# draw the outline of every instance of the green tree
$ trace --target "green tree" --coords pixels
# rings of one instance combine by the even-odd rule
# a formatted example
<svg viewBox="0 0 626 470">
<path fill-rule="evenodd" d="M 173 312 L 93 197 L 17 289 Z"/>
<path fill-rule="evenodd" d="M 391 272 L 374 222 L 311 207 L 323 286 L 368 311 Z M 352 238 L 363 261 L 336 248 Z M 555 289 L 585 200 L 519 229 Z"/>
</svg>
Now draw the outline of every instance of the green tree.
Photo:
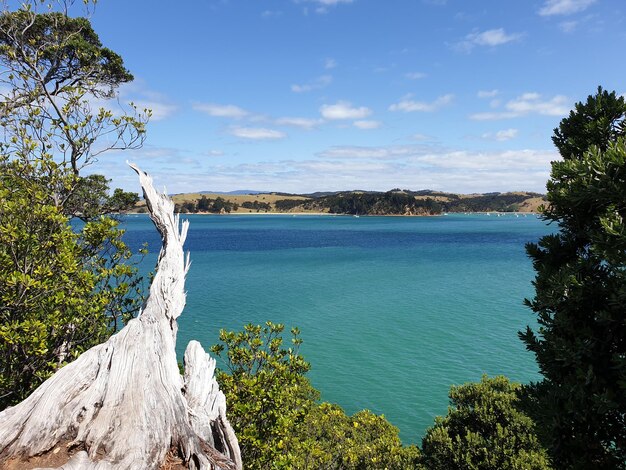
<svg viewBox="0 0 626 470">
<path fill-rule="evenodd" d="M 37 12 L 41 2 L 34 1 L 15 11 L 4 10 L 0 15 L 0 123 L 3 131 L 0 141 L 0 389 L 0 409 L 20 401 L 59 367 L 89 347 L 102 341 L 137 310 L 141 300 L 138 292 L 141 282 L 130 259 L 132 254 L 122 241 L 118 221 L 102 215 L 121 210 L 136 202 L 137 196 L 117 189 L 110 197 L 106 178 L 96 175 L 84 177 L 78 173 L 105 151 L 139 146 L 143 141 L 146 117 L 137 114 L 117 115 L 105 108 L 93 109 L 93 101 L 114 97 L 118 85 L 132 79 L 119 56 L 101 45 L 87 18 L 70 18 L 66 12 Z M 72 217 L 83 219 L 80 223 L 69 224 Z"/>
<path fill-rule="evenodd" d="M 626 128 L 624 122 L 624 102 L 623 97 L 617 97 L 615 92 L 609 92 L 598 87 L 597 94 L 589 95 L 585 103 L 581 102 L 576 103 L 569 116 L 561 121 L 558 127 L 554 129 L 553 142 L 564 159 L 580 159 L 593 145 L 603 152 L 606 151 L 611 143 L 616 141 L 618 137 L 626 135 Z"/>
<path fill-rule="evenodd" d="M 457 469 L 498 470 L 514 469 L 518 470 L 549 469 L 549 461 L 535 434 L 535 426 L 532 419 L 518 409 L 520 384 L 512 383 L 505 377 L 501 376 L 490 378 L 483 376 L 481 382 L 451 387 L 450 395 L 451 405 L 445 418 L 438 417 L 433 427 L 428 430 L 422 444 L 423 464 L 430 470 L 453 470 Z"/>
<path fill-rule="evenodd" d="M 78 178 L 69 198 L 65 203 L 63 209 L 64 213 L 72 217 L 76 217 L 85 221 L 94 220 L 105 214 L 117 213 L 133 207 L 139 200 L 138 194 L 134 193 L 126 192 L 117 187 L 113 192 L 113 194 L 109 194 L 109 181 L 102 175 L 96 174 L 92 174 L 85 177 Z"/>
<path fill-rule="evenodd" d="M 227 413 L 238 437 L 245 468 L 254 469 L 278 468 L 283 469 L 399 469 L 414 468 L 420 452 L 415 446 L 403 447 L 398 436 L 398 430 L 381 416 L 377 416 L 368 411 L 361 411 L 350 418 L 339 406 L 326 403 L 318 404 L 319 392 L 313 388 L 305 375 L 311 367 L 298 352 L 302 341 L 296 328 L 292 329 L 291 345 L 284 348 L 282 336 L 284 325 L 268 322 L 263 326 L 246 325 L 241 332 L 220 332 L 221 344 L 212 347 L 212 352 L 224 358 L 224 369 L 218 372 L 217 377 L 228 403 Z"/>
<path fill-rule="evenodd" d="M 268 322 L 263 326 L 247 324 L 241 332 L 220 331 L 220 339 L 224 344 L 212 346 L 211 351 L 225 359 L 226 368 L 217 372 L 217 379 L 226 396 L 228 407 L 228 416 L 238 438 L 246 468 L 255 469 L 269 469 L 283 452 L 282 445 L 288 440 L 296 423 L 301 422 L 313 406 L 318 395 L 304 375 L 311 367 L 298 352 L 301 341 L 298 329 L 292 329 L 291 347 L 283 347 L 282 333 L 285 325 Z"/>
<path fill-rule="evenodd" d="M 227 212 L 230 212 L 230 207 L 231 205 L 226 202 L 223 198 L 218 196 L 213 202 L 212 211 L 212 212 L 219 213 L 223 210 Z"/>
<path fill-rule="evenodd" d="M 551 178 L 547 185 L 549 206 L 543 212 L 543 219 L 558 224 L 559 232 L 542 238 L 539 243 L 526 246 L 536 272 L 534 298 L 526 302 L 537 315 L 539 327 L 535 332 L 530 327 L 520 335 L 528 349 L 535 353 L 544 380 L 528 388 L 528 405 L 558 468 L 601 468 L 626 469 L 626 227 L 624 223 L 626 216 L 626 145 L 624 139 L 624 121 L 626 110 L 624 98 L 599 89 L 596 95 L 588 97 L 586 103 L 578 103 L 568 117 L 562 120 L 553 138 L 563 159 L 553 162 Z"/>
<path fill-rule="evenodd" d="M 35 0 L 16 11 L 4 10 L 0 16 L 0 64 L 3 70 L 0 82 L 6 90 L 0 108 L 0 121 L 5 131 L 3 151 L 20 158 L 28 158 L 36 154 L 51 154 L 68 165 L 75 175 L 101 153 L 114 148 L 126 148 L 138 145 L 143 141 L 144 121 L 128 115 L 114 116 L 112 111 L 102 108 L 94 110 L 92 102 L 98 99 L 114 98 L 118 85 L 133 80 L 132 75 L 124 68 L 122 58 L 111 50 L 102 46 L 88 19 L 70 17 L 66 11 L 37 13 L 39 2 Z M 106 135 L 108 142 L 105 146 L 99 138 Z M 101 141 L 99 146 L 93 146 L 97 139 Z"/>
<path fill-rule="evenodd" d="M 199 199 L 197 201 L 197 211 L 203 212 L 207 212 L 210 210 L 210 206 L 211 200 L 209 199 L 204 195 Z"/>
<path fill-rule="evenodd" d="M 131 254 L 121 241 L 121 233 L 115 220 L 107 218 L 87 222 L 80 233 L 73 231 L 67 216 L 48 202 L 49 194 L 46 188 L 27 179 L 14 177 L 22 163 L 14 162 L 0 167 L 0 408 L 21 401 L 55 370 L 90 347 L 105 340 L 117 326 L 136 310 L 140 280 L 136 275 L 136 269 L 127 262 Z"/>
<path fill-rule="evenodd" d="M 403 470 L 419 468 L 420 451 L 416 446 L 403 446 L 398 434 L 398 429 L 383 417 L 366 410 L 360 411 L 349 417 L 340 406 L 328 403 L 322 403 L 311 409 L 302 422 L 294 431 L 288 442 L 283 446 L 285 451 L 281 458 L 284 468 L 291 468 L 299 470 L 383 469 L 394 470 Z"/>
</svg>

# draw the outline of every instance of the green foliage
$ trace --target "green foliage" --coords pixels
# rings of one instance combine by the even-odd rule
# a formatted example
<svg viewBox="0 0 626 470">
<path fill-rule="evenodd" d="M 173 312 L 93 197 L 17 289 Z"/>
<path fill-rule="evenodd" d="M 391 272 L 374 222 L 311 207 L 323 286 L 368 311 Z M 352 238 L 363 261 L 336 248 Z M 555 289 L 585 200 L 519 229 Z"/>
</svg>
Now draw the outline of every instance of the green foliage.
<svg viewBox="0 0 626 470">
<path fill-rule="evenodd" d="M 542 196 L 536 193 L 491 193 L 480 195 L 461 196 L 449 193 L 439 193 L 429 190 L 415 191 L 395 189 L 385 193 L 375 192 L 345 192 L 321 196 L 304 200 L 278 200 L 275 204 L 276 210 L 287 211 L 299 206 L 305 210 L 327 210 L 331 213 L 361 215 L 435 215 L 445 212 L 485 212 L 500 211 L 504 212 L 515 211 L 519 210 L 519 205 L 530 198 Z"/>
<path fill-rule="evenodd" d="M 225 344 L 213 346 L 211 352 L 223 356 L 226 347 L 225 358 L 227 371 L 218 371 L 217 379 L 226 396 L 229 419 L 235 430 L 246 466 L 251 469 L 269 469 L 283 452 L 281 447 L 291 434 L 293 427 L 303 419 L 312 407 L 318 395 L 304 375 L 311 367 L 298 353 L 301 342 L 298 329 L 291 329 L 292 338 L 290 348 L 283 347 L 282 333 L 285 325 L 268 322 L 263 327 L 247 324 L 240 333 L 220 331 L 220 340 Z"/>
<path fill-rule="evenodd" d="M 535 297 L 527 303 L 537 315 L 539 328 L 536 332 L 529 328 L 520 335 L 529 350 L 535 353 L 544 380 L 527 389 L 528 405 L 558 468 L 595 468 L 626 469 L 626 229 L 624 222 L 626 215 L 626 144 L 623 137 L 626 106 L 624 98 L 600 89 L 595 96 L 590 96 L 585 104 L 579 102 L 569 117 L 562 120 L 553 138 L 564 160 L 553 162 L 548 189 L 549 206 L 544 213 L 544 218 L 559 225 L 559 233 L 544 237 L 536 244 L 527 245 L 527 250 L 536 271 Z"/>
<path fill-rule="evenodd" d="M 197 205 L 193 202 L 184 202 L 180 204 L 175 204 L 175 212 L 180 213 L 193 213 L 197 212 Z"/>
<path fill-rule="evenodd" d="M 411 195 L 400 192 L 389 191 L 385 193 L 346 193 L 324 197 L 319 201 L 333 213 L 338 213 L 358 215 L 376 215 L 397 214 L 430 215 L 440 213 L 442 209 L 441 205 L 432 199 L 428 198 L 424 200 L 416 199 Z"/>
<path fill-rule="evenodd" d="M 437 418 L 434 426 L 427 431 L 422 447 L 424 465 L 430 470 L 453 470 L 458 469 L 497 470 L 516 469 L 520 470 L 549 469 L 549 461 L 536 436 L 533 420 L 517 409 L 519 400 L 517 394 L 521 386 L 501 376 L 493 378 L 484 376 L 480 383 L 471 383 L 452 387 L 450 393 L 451 404 L 447 416 Z"/>
<path fill-rule="evenodd" d="M 197 210 L 203 212 L 209 211 L 210 206 L 210 202 L 208 198 L 206 196 L 202 196 L 197 202 Z"/>
<path fill-rule="evenodd" d="M 448 212 L 490 212 L 494 211 L 505 212 L 517 211 L 519 208 L 519 204 L 532 197 L 539 197 L 540 195 L 536 193 L 508 193 L 504 194 L 498 193 L 487 194 L 456 199 L 443 203 L 444 209 Z"/>
<path fill-rule="evenodd" d="M 20 401 L 58 368 L 92 346 L 106 339 L 117 326 L 127 319 L 138 309 L 140 280 L 136 275 L 136 268 L 128 263 L 131 253 L 121 240 L 123 232 L 117 228 L 117 222 L 104 217 L 87 222 L 80 232 L 73 231 L 67 215 L 62 213 L 61 209 L 49 203 L 49 192 L 47 187 L 22 176 L 28 169 L 20 162 L 0 164 L 0 409 Z"/>
<path fill-rule="evenodd" d="M 78 178 L 64 206 L 64 212 L 74 217 L 78 217 L 86 221 L 98 218 L 104 214 L 118 213 L 131 208 L 135 206 L 139 199 L 138 194 L 123 191 L 119 188 L 115 189 L 112 195 L 109 194 L 109 181 L 103 175 L 93 174 L 88 176 Z"/>
<path fill-rule="evenodd" d="M 120 83 L 132 81 L 132 75 L 124 68 L 122 58 L 117 54 L 102 46 L 88 19 L 68 17 L 64 12 L 51 12 L 34 14 L 32 8 L 22 8 L 13 12 L 4 12 L 0 18 L 0 53 L 5 63 L 10 61 L 19 68 L 31 63 L 36 69 L 45 71 L 44 83 L 62 87 L 69 79 L 81 82 L 96 82 L 110 88 L 97 91 L 100 93 L 109 93 Z M 15 51 L 20 51 L 20 56 Z"/>
<path fill-rule="evenodd" d="M 16 11 L 3 10 L 0 16 L 0 63 L 4 72 L 0 75 L 0 120 L 4 133 L 0 149 L 4 155 L 29 161 L 48 155 L 69 166 L 76 176 L 79 170 L 107 150 L 141 146 L 144 137 L 146 118 L 140 115 L 115 115 L 108 109 L 91 109 L 94 99 L 114 98 L 118 85 L 132 80 L 132 76 L 124 67 L 121 57 L 103 46 L 86 18 L 71 18 L 64 12 L 49 11 L 37 14 L 38 2 L 32 0 Z M 106 143 L 100 138 L 106 135 Z"/>
<path fill-rule="evenodd" d="M 306 201 L 299 199 L 282 199 L 280 200 L 276 200 L 274 204 L 276 209 L 279 211 L 288 211 L 301 205 Z"/>
<path fill-rule="evenodd" d="M 271 210 L 271 206 L 269 203 L 261 202 L 256 200 L 254 201 L 246 201 L 241 204 L 241 207 L 248 209 L 256 210 L 258 212 L 264 210 L 262 211 L 267 211 Z"/>
<path fill-rule="evenodd" d="M 602 152 L 608 149 L 609 144 L 616 141 L 618 137 L 626 135 L 626 128 L 624 124 L 624 98 L 616 96 L 615 92 L 610 93 L 598 86 L 597 94 L 588 96 L 586 103 L 579 102 L 575 104 L 575 109 L 570 112 L 569 116 L 561 121 L 558 128 L 554 129 L 553 141 L 564 159 L 578 159 L 594 145 Z"/>
<path fill-rule="evenodd" d="M 326 403 L 316 404 L 319 394 L 311 385 L 305 375 L 311 367 L 298 352 L 302 341 L 296 328 L 292 329 L 291 345 L 285 349 L 282 337 L 283 325 L 268 322 L 263 326 L 246 325 L 241 333 L 220 331 L 220 339 L 223 343 L 210 349 L 225 360 L 225 369 L 218 372 L 218 381 L 226 396 L 228 406 L 227 413 L 239 440 L 245 468 L 252 469 L 399 469 L 413 468 L 419 454 L 417 447 L 402 447 L 397 430 L 382 417 L 363 410 L 351 417 L 347 416 L 340 407 Z"/>
<path fill-rule="evenodd" d="M 201 198 L 194 202 L 184 202 L 181 204 L 176 204 L 175 209 L 176 212 L 185 213 L 207 212 L 212 213 L 230 213 L 230 212 L 238 209 L 238 205 L 219 196 L 215 199 L 207 198 L 204 194 Z"/>
<path fill-rule="evenodd" d="M 105 151 L 139 146 L 143 142 L 145 117 L 114 114 L 106 109 L 92 110 L 93 100 L 113 97 L 117 86 L 132 79 L 118 55 L 103 47 L 87 19 L 68 17 L 65 12 L 36 12 L 41 2 L 33 0 L 14 12 L 4 9 L 0 15 L 0 123 L 3 131 L 0 141 L 0 409 L 20 401 L 57 369 L 90 347 L 103 341 L 137 311 L 141 302 L 141 280 L 131 259 L 132 254 L 121 239 L 123 233 L 117 221 L 102 215 L 127 208 L 137 200 L 137 195 L 118 190 L 109 196 L 107 179 L 100 175 L 80 176 L 78 171 Z M 69 223 L 75 216 L 83 220 Z"/>
<path fill-rule="evenodd" d="M 403 447 L 398 435 L 398 430 L 382 416 L 378 416 L 367 410 L 360 411 L 352 416 L 348 416 L 339 406 L 327 403 L 322 403 L 311 409 L 300 426 L 295 429 L 294 435 L 286 447 L 286 452 L 281 458 L 286 467 L 300 470 L 333 469 L 392 469 L 403 470 L 419 467 L 420 452 L 416 446 Z"/>
</svg>

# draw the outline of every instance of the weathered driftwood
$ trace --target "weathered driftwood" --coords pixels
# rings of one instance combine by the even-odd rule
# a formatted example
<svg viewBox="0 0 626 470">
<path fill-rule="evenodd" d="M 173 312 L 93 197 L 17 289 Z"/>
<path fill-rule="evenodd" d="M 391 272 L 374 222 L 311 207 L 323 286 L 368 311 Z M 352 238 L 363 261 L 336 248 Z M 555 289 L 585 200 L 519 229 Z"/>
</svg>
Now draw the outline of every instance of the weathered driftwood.
<svg viewBox="0 0 626 470">
<path fill-rule="evenodd" d="M 237 439 L 225 415 L 225 399 L 213 376 L 215 362 L 203 350 L 199 343 L 192 341 L 188 346 L 185 355 L 185 375 L 180 375 L 175 352 L 177 320 L 185 304 L 184 282 L 189 263 L 182 251 L 189 223 L 185 221 L 179 231 L 179 220 L 171 200 L 155 190 L 148 175 L 131 165 L 139 175 L 150 214 L 163 240 L 156 273 L 147 299 L 140 315 L 107 341 L 87 351 L 74 361 L 61 369 L 21 403 L 0 413 L 0 467 L 25 468 L 19 464 L 50 453 L 66 455 L 70 461 L 53 464 L 57 469 L 159 469 L 174 451 L 186 467 L 193 469 L 241 469 L 242 465 Z"/>
</svg>

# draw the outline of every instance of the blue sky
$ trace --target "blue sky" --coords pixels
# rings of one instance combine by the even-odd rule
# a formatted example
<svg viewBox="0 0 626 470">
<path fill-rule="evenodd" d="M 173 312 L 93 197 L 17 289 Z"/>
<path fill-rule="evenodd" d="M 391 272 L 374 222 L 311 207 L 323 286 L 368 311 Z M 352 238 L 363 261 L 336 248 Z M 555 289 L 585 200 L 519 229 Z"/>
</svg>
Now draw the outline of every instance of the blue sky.
<svg viewBox="0 0 626 470">
<path fill-rule="evenodd" d="M 120 89 L 120 98 L 154 110 L 143 149 L 104 156 L 89 170 L 106 174 L 116 186 L 138 191 L 134 175 L 122 162 L 129 158 L 154 175 L 156 182 L 171 192 L 247 189 L 298 192 L 357 189 L 386 190 L 393 188 L 428 189 L 468 193 L 515 190 L 544 191 L 551 161 L 558 158 L 550 139 L 553 130 L 577 101 L 583 100 L 599 86 L 625 94 L 626 2 L 619 0 L 213 0 L 181 2 L 101 0 L 91 19 L 103 43 L 122 55 L 136 81 Z"/>
</svg>

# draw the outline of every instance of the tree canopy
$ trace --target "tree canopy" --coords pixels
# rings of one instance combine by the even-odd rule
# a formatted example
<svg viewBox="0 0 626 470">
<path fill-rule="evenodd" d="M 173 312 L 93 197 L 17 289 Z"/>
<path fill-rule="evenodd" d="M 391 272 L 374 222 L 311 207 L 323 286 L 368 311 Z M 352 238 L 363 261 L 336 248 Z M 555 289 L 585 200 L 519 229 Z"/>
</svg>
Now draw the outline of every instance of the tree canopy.
<svg viewBox="0 0 626 470">
<path fill-rule="evenodd" d="M 107 150 L 134 147 L 142 144 L 148 115 L 118 113 L 97 104 L 115 96 L 118 85 L 133 79 L 124 67 L 121 57 L 103 46 L 86 18 L 71 18 L 66 11 L 37 11 L 41 2 L 33 1 L 12 12 L 6 8 L 0 15 L 0 125 L 3 131 L 0 141 L 0 354 L 0 409 L 20 401 L 57 369 L 93 345 L 100 343 L 137 311 L 141 303 L 141 280 L 131 259 L 133 254 L 124 243 L 116 220 L 105 215 L 132 206 L 139 196 L 118 189 L 109 195 L 108 179 L 100 175 L 83 176 L 79 172 Z M 81 222 L 70 223 L 72 218 L 80 218 Z"/>
<path fill-rule="evenodd" d="M 553 162 L 547 197 L 550 204 L 543 213 L 544 220 L 558 224 L 559 232 L 542 238 L 537 244 L 528 244 L 527 250 L 536 271 L 534 298 L 526 302 L 537 315 L 539 328 L 535 331 L 529 327 L 521 336 L 528 349 L 535 353 L 544 380 L 528 388 L 528 404 L 558 468 L 626 468 L 626 224 L 626 143 L 623 136 L 626 105 L 624 98 L 599 89 L 597 93 L 575 107 L 555 131 L 554 141 L 564 159 Z"/>
<path fill-rule="evenodd" d="M 453 386 L 449 394 L 451 403 L 447 416 L 437 418 L 434 426 L 428 430 L 423 441 L 424 465 L 430 470 L 452 470 L 473 469 L 488 470 L 525 469 L 546 470 L 550 468 L 549 460 L 536 435 L 535 426 L 531 418 L 518 409 L 520 384 L 510 382 L 507 378 L 502 376 L 491 378 L 484 376 L 480 383 L 470 383 L 460 386 Z"/>
<path fill-rule="evenodd" d="M 623 97 L 618 97 L 615 92 L 609 92 L 598 87 L 597 94 L 589 95 L 586 102 L 579 102 L 575 104 L 574 109 L 570 111 L 569 116 L 561 121 L 558 127 L 554 129 L 553 142 L 564 159 L 580 159 L 593 145 L 603 152 L 606 151 L 609 145 L 617 140 L 617 138 L 626 134 L 626 129 L 624 121 L 624 102 Z"/>
<path fill-rule="evenodd" d="M 224 359 L 224 365 L 217 377 L 228 403 L 227 414 L 239 440 L 245 468 L 254 469 L 280 468 L 306 470 L 333 469 L 391 469 L 404 470 L 418 466 L 419 450 L 414 446 L 403 446 L 398 436 L 398 430 L 383 417 L 364 410 L 349 417 L 339 406 L 326 403 L 318 404 L 319 392 L 313 388 L 305 375 L 311 367 L 298 352 L 302 342 L 298 328 L 291 329 L 291 345 L 283 346 L 284 325 L 267 322 L 264 326 L 247 324 L 241 332 L 220 332 L 221 343 L 211 349 Z"/>
</svg>

